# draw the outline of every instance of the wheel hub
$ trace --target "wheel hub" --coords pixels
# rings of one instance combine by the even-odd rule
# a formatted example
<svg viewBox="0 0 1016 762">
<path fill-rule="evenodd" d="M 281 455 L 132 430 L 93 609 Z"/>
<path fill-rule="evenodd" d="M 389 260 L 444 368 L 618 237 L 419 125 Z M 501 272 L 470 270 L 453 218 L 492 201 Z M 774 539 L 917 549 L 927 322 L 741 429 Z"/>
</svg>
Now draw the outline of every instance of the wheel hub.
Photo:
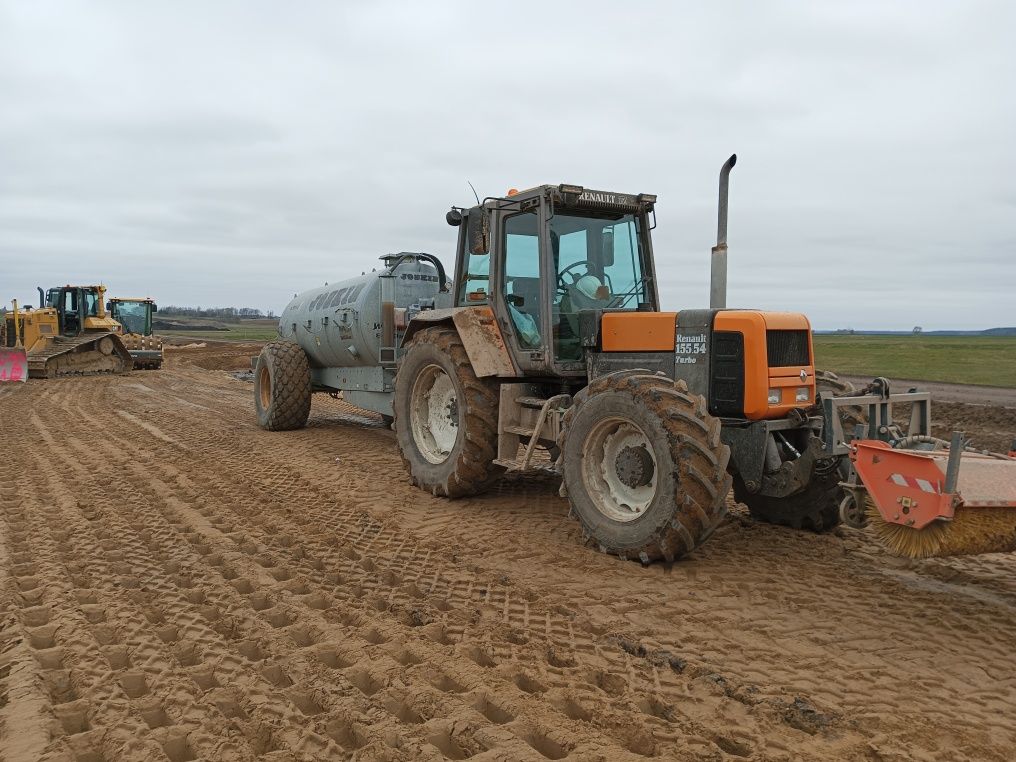
<svg viewBox="0 0 1016 762">
<path fill-rule="evenodd" d="M 622 522 L 634 521 L 644 514 L 652 502 L 657 490 L 657 468 L 650 440 L 642 430 L 630 420 L 618 417 L 611 417 L 600 421 L 591 429 L 584 442 L 582 473 L 587 492 L 599 512 L 613 521 Z"/>
<path fill-rule="evenodd" d="M 633 489 L 650 484 L 654 474 L 654 466 L 652 457 L 644 445 L 633 446 L 625 445 L 618 454 L 614 464 L 617 477 L 625 486 Z"/>
<path fill-rule="evenodd" d="M 458 439 L 458 402 L 455 387 L 449 376 L 439 366 L 431 365 L 421 371 L 412 388 L 410 420 L 414 440 L 422 455 L 429 461 L 436 464 L 443 462 L 448 458 Z"/>
</svg>

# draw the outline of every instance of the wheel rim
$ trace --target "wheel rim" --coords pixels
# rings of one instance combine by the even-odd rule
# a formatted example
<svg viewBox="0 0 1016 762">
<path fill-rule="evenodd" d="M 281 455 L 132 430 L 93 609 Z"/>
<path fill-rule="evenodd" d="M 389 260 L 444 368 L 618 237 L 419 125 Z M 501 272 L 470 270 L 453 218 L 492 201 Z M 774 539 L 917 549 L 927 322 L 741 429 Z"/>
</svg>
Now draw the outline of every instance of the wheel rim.
<svg viewBox="0 0 1016 762">
<path fill-rule="evenodd" d="M 457 441 L 459 432 L 457 394 L 452 380 L 442 368 L 436 365 L 428 365 L 420 372 L 413 385 L 410 397 L 410 416 L 413 438 L 421 454 L 431 463 L 438 464 L 447 460 Z"/>
<path fill-rule="evenodd" d="M 258 374 L 258 391 L 262 408 L 266 410 L 270 407 L 271 389 L 271 381 L 269 372 L 266 365 L 262 365 Z"/>
<path fill-rule="evenodd" d="M 587 436 L 583 450 L 582 476 L 585 488 L 597 510 L 609 519 L 624 523 L 635 520 L 644 514 L 655 496 L 657 487 L 657 465 L 651 442 L 642 429 L 630 421 L 619 418 L 608 418 L 597 423 Z"/>
</svg>

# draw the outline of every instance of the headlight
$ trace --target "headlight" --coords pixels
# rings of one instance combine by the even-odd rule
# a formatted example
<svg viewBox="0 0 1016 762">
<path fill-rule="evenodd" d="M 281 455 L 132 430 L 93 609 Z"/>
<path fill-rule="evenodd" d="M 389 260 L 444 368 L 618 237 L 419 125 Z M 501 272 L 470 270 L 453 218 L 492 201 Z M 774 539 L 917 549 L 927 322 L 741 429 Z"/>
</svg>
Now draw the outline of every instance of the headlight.
<svg viewBox="0 0 1016 762">
<path fill-rule="evenodd" d="M 804 387 L 796 389 L 795 400 L 798 402 L 805 402 L 809 401 L 810 397 L 810 391 L 808 387 Z"/>
<path fill-rule="evenodd" d="M 768 391 L 768 404 L 773 405 L 778 405 L 781 401 L 781 393 L 780 389 L 776 388 L 770 388 Z"/>
</svg>

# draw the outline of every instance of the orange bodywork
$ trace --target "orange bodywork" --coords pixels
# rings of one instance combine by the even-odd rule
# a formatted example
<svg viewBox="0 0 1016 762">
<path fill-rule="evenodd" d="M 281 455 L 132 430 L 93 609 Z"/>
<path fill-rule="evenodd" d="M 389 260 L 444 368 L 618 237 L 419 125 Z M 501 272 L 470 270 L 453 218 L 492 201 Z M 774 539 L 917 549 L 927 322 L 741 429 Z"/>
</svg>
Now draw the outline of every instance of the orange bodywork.
<svg viewBox="0 0 1016 762">
<path fill-rule="evenodd" d="M 603 352 L 610 352 L 674 351 L 677 313 L 673 312 L 617 312 L 602 315 L 601 330 Z"/>
<path fill-rule="evenodd" d="M 808 408 L 815 403 L 815 383 L 814 356 L 809 322 L 803 314 L 749 310 L 722 310 L 717 313 L 713 325 L 713 331 L 738 332 L 744 336 L 744 357 L 745 373 L 743 411 L 746 418 L 753 420 L 783 418 L 794 408 Z M 603 352 L 675 352 L 677 312 L 642 313 L 638 312 L 604 313 L 601 324 L 601 344 Z M 809 364 L 783 367 L 768 367 L 767 330 L 808 330 Z M 779 389 L 780 402 L 773 404 L 769 403 L 769 389 Z M 797 389 L 808 387 L 808 399 L 804 401 L 796 399 Z"/>
<path fill-rule="evenodd" d="M 725 310 L 717 313 L 714 323 L 714 331 L 736 331 L 744 334 L 745 394 L 743 412 L 748 419 L 780 418 L 786 415 L 792 408 L 810 407 L 815 401 L 814 353 L 811 340 L 810 325 L 806 317 L 798 313 L 764 312 L 749 310 Z M 769 368 L 766 335 L 766 329 L 777 330 L 809 330 L 809 364 Z M 768 401 L 769 388 L 780 389 L 781 402 L 771 405 Z M 809 387 L 808 401 L 804 402 L 795 400 L 796 390 L 802 387 Z M 803 370 L 806 374 L 805 381 L 800 377 Z"/>
</svg>

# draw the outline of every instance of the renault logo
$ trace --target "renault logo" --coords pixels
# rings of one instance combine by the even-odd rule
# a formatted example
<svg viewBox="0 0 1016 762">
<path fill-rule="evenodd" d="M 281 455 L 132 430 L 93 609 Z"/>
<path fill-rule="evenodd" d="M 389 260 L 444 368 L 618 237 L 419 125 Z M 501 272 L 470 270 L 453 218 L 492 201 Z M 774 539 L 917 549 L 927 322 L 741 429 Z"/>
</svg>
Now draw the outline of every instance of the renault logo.
<svg viewBox="0 0 1016 762">
<path fill-rule="evenodd" d="M 800 373 L 800 379 L 802 383 L 806 382 L 808 377 L 808 374 L 806 370 L 802 369 Z"/>
</svg>

